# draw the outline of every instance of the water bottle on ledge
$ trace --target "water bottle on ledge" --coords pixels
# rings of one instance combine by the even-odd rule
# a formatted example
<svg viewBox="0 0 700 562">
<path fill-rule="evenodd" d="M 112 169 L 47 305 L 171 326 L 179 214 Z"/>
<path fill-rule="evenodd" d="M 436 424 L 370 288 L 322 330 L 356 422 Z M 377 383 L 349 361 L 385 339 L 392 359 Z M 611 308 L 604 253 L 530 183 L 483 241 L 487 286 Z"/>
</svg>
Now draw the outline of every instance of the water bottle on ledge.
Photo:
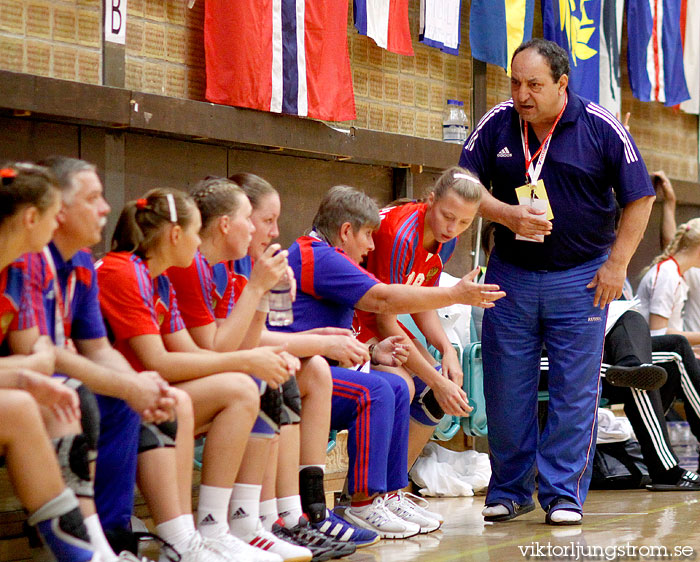
<svg viewBox="0 0 700 562">
<path fill-rule="evenodd" d="M 467 116 L 464 110 L 464 105 L 462 101 L 448 99 L 446 108 L 443 117 L 443 141 L 452 143 L 463 144 L 466 140 L 468 127 Z"/>
<path fill-rule="evenodd" d="M 272 326 L 287 326 L 293 323 L 293 317 L 291 293 L 291 286 L 286 273 L 269 292 L 269 304 L 268 323 Z"/>
</svg>

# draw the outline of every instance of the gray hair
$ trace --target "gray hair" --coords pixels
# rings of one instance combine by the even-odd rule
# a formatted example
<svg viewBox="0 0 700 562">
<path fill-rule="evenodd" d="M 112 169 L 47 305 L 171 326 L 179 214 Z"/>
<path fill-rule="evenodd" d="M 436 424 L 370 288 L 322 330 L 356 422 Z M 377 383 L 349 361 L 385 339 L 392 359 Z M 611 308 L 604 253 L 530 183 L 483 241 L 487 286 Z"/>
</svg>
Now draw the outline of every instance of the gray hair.
<svg viewBox="0 0 700 562">
<path fill-rule="evenodd" d="M 74 178 L 78 173 L 87 171 L 96 173 L 96 166 L 84 160 L 62 156 L 51 156 L 41 161 L 40 165 L 49 168 L 57 179 L 63 202 L 70 206 L 77 187 L 74 182 Z"/>
<path fill-rule="evenodd" d="M 345 222 L 350 223 L 355 233 L 364 226 L 378 227 L 380 223 L 379 210 L 376 202 L 364 193 L 350 186 L 344 185 L 339 185 L 331 188 L 324 197 L 314 218 L 313 223 L 314 230 L 332 245 L 336 241 L 341 227 Z"/>
</svg>

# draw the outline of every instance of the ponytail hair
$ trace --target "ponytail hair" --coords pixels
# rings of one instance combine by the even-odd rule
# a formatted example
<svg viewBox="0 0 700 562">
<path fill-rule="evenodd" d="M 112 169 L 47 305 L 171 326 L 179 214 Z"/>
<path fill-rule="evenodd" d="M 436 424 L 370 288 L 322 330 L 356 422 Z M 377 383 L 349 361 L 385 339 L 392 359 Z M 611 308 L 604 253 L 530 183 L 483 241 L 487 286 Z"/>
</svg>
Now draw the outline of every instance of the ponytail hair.
<svg viewBox="0 0 700 562">
<path fill-rule="evenodd" d="M 202 225 L 202 231 L 206 230 L 207 228 L 216 218 L 236 212 L 240 205 L 241 197 L 245 197 L 245 193 L 234 181 L 221 177 L 207 177 L 196 184 L 190 195 L 199 209 L 201 215 Z"/>
<path fill-rule="evenodd" d="M 655 265 L 673 256 L 677 253 L 688 248 L 692 248 L 700 246 L 700 218 L 694 218 L 685 223 L 680 225 L 677 229 L 674 237 L 661 254 L 656 257 L 648 267 L 643 270 L 642 276 Z"/>
<path fill-rule="evenodd" d="M 480 202 L 482 193 L 482 184 L 476 176 L 463 168 L 456 165 L 445 170 L 437 181 L 433 190 L 435 201 L 439 200 L 451 191 L 467 202 Z"/>
<path fill-rule="evenodd" d="M 45 167 L 26 162 L 5 163 L 0 169 L 0 225 L 18 213 L 21 209 L 31 206 L 36 207 L 41 214 L 53 204 L 58 193 L 58 186 L 55 176 Z"/>
<path fill-rule="evenodd" d="M 262 199 L 268 195 L 278 193 L 276 189 L 266 180 L 254 174 L 244 172 L 232 175 L 228 178 L 236 183 L 243 191 L 248 198 L 254 210 L 257 209 Z"/>
<path fill-rule="evenodd" d="M 149 257 L 149 252 L 154 248 L 163 229 L 170 224 L 176 224 L 184 228 L 188 226 L 192 220 L 195 203 L 185 192 L 168 188 L 157 188 L 149 191 L 140 199 L 129 201 L 124 208 L 117 223 L 111 242 L 111 250 L 128 252 L 133 253 L 144 259 Z"/>
</svg>

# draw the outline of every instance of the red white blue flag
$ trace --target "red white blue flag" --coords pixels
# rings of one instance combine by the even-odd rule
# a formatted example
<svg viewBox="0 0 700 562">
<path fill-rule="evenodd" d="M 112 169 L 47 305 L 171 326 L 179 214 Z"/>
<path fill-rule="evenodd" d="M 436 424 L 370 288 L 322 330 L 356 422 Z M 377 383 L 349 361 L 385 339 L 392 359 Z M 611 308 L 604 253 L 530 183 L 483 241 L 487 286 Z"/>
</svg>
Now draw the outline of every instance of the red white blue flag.
<svg viewBox="0 0 700 562">
<path fill-rule="evenodd" d="M 347 39 L 347 22 L 348 0 L 207 0 L 205 6 L 205 46 L 207 82 L 206 97 L 210 102 L 334 121 L 355 120 L 355 105 Z"/>
<path fill-rule="evenodd" d="M 700 0 L 681 0 L 681 33 L 683 41 L 683 53 L 685 77 L 691 99 L 684 102 L 679 106 L 683 111 L 696 114 L 700 113 Z"/>
<path fill-rule="evenodd" d="M 409 26 L 408 9 L 408 0 L 353 0 L 354 23 L 358 32 L 373 39 L 378 46 L 395 53 L 410 56 L 414 54 Z"/>
<path fill-rule="evenodd" d="M 669 106 L 676 105 L 690 98 L 684 74 L 683 57 L 683 49 L 680 26 L 681 8 L 682 0 L 636 0 L 627 2 L 628 58 L 629 79 L 633 95 L 642 101 L 657 101 Z"/>
</svg>

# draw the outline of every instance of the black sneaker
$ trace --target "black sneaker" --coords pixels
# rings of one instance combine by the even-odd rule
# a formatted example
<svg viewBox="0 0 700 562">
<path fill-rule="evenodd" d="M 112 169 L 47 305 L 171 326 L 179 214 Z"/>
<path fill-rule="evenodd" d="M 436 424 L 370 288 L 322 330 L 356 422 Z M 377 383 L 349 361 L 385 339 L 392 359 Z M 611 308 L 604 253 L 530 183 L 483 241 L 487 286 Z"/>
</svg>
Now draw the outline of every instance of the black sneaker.
<svg viewBox="0 0 700 562">
<path fill-rule="evenodd" d="M 305 547 L 311 550 L 313 555 L 312 562 L 322 562 L 334 558 L 338 558 L 350 555 L 354 553 L 356 549 L 355 544 L 350 542 L 340 542 L 329 538 L 311 526 L 306 518 L 307 517 L 301 516 L 297 525 L 291 528 L 285 527 L 283 521 L 279 520 L 273 525 L 272 532 L 277 536 L 283 539 Z"/>
<path fill-rule="evenodd" d="M 614 386 L 621 387 L 630 387 L 645 390 L 655 390 L 661 387 L 667 381 L 667 374 L 665 370 L 659 366 L 648 364 L 643 364 L 633 367 L 613 365 L 606 370 L 605 377 L 608 383 Z"/>
</svg>

